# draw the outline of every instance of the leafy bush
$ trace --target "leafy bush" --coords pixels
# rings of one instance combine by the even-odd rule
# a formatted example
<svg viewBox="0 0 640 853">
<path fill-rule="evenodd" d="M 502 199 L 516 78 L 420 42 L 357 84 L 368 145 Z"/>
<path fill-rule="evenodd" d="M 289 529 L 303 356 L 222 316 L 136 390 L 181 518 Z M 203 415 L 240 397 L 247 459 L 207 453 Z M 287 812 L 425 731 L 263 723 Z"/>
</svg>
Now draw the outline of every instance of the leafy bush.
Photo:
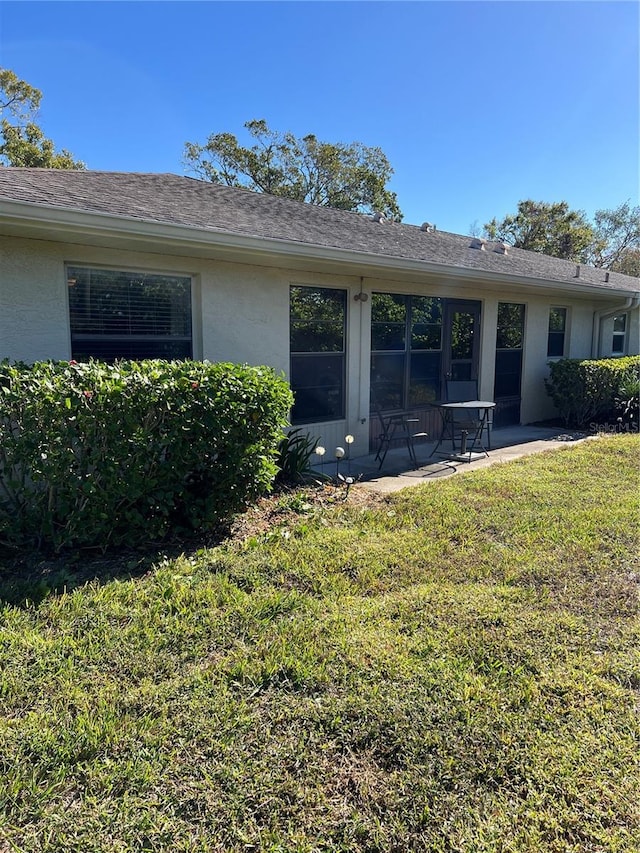
<svg viewBox="0 0 640 853">
<path fill-rule="evenodd" d="M 292 400 L 287 383 L 268 368 L 194 362 L 142 361 L 113 364 L 63 362 L 14 365 L 0 362 L 0 540 L 19 545 L 52 547 L 56 550 L 71 546 L 105 547 L 160 539 L 171 533 L 210 527 L 226 519 L 269 488 L 276 473 L 275 456 Z"/>
<path fill-rule="evenodd" d="M 563 359 L 550 363 L 550 376 L 545 381 L 545 386 L 564 421 L 567 426 L 583 426 L 592 420 L 604 416 L 612 416 L 615 409 L 615 400 L 619 393 L 619 389 L 640 370 L 640 356 L 628 356 L 630 357 L 593 360 Z"/>
</svg>

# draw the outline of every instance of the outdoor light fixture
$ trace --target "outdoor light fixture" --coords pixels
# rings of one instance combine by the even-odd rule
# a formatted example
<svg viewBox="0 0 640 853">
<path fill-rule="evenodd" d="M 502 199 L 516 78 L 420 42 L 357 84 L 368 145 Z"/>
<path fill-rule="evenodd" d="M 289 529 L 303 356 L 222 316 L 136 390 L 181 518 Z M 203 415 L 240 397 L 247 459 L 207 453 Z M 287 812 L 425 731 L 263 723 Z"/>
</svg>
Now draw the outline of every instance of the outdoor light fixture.
<svg viewBox="0 0 640 853">
<path fill-rule="evenodd" d="M 346 453 L 344 447 L 337 446 L 334 451 L 334 455 L 336 460 L 336 480 L 339 476 L 339 468 L 341 460 L 345 457 Z"/>
<path fill-rule="evenodd" d="M 346 456 L 348 464 L 348 473 L 351 474 L 351 446 L 355 440 L 354 436 L 350 434 L 345 436 L 345 442 L 347 446 L 347 451 Z"/>
</svg>

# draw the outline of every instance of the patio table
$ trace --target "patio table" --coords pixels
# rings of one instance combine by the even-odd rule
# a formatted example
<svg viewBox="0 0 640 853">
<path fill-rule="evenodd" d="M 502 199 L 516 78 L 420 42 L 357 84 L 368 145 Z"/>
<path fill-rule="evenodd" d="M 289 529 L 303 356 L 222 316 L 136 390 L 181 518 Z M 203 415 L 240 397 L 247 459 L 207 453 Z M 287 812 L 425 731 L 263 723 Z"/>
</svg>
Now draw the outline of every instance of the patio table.
<svg viewBox="0 0 640 853">
<path fill-rule="evenodd" d="M 463 461 L 472 461 L 473 455 L 488 456 L 488 452 L 491 448 L 489 427 L 490 423 L 489 419 L 490 413 L 496 405 L 494 401 L 472 400 L 460 402 L 444 402 L 435 404 L 440 409 L 442 417 L 442 428 L 437 442 L 430 456 L 434 455 L 444 441 L 450 438 L 452 443 L 452 453 L 447 455 L 451 458 L 461 459 Z M 460 425 L 460 414 L 470 423 L 471 429 L 460 428 L 460 452 L 456 452 L 456 425 Z M 486 430 L 487 438 L 487 448 L 483 443 L 483 434 Z"/>
</svg>

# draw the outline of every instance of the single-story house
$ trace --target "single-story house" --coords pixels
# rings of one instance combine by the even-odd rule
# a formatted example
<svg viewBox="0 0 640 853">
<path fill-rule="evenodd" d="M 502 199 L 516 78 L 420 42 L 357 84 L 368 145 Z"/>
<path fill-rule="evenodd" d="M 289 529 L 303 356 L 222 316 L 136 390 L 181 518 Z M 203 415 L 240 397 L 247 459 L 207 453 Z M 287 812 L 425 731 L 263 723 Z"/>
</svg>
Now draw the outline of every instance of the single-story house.
<svg viewBox="0 0 640 853">
<path fill-rule="evenodd" d="M 378 430 L 373 411 L 413 410 L 419 414 L 423 431 L 438 430 L 434 401 L 442 398 L 445 378 L 478 379 L 480 398 L 496 400 L 495 425 L 539 422 L 556 414 L 543 386 L 550 359 L 599 357 L 640 353 L 640 280 L 479 239 L 443 232 L 428 223 L 418 226 L 307 204 L 176 175 L 0 168 L 0 357 L 15 360 L 166 357 L 232 361 L 270 365 L 288 376 L 297 398 L 291 417 L 330 448 L 354 434 L 353 454 L 366 453 Z"/>
</svg>

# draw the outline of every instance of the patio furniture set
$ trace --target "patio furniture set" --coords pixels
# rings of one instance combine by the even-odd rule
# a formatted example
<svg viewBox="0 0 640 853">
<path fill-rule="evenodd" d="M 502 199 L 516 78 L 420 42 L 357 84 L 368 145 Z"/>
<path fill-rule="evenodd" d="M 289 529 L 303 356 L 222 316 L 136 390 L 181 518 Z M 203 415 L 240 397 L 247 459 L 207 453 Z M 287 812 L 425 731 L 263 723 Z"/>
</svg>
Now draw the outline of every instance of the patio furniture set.
<svg viewBox="0 0 640 853">
<path fill-rule="evenodd" d="M 437 454 L 453 461 L 470 462 L 488 455 L 491 445 L 491 415 L 496 403 L 478 399 L 477 380 L 446 380 L 446 400 L 432 404 L 439 409 L 441 417 L 441 429 L 429 459 Z M 386 414 L 378 409 L 377 414 L 381 426 L 375 459 L 379 463 L 378 470 L 382 467 L 391 444 L 402 443 L 406 444 L 412 464 L 416 470 L 419 466 L 414 445 L 416 440 L 428 438 L 427 432 L 415 432 L 419 419 L 409 412 Z M 450 440 L 451 450 L 440 449 Z"/>
</svg>

